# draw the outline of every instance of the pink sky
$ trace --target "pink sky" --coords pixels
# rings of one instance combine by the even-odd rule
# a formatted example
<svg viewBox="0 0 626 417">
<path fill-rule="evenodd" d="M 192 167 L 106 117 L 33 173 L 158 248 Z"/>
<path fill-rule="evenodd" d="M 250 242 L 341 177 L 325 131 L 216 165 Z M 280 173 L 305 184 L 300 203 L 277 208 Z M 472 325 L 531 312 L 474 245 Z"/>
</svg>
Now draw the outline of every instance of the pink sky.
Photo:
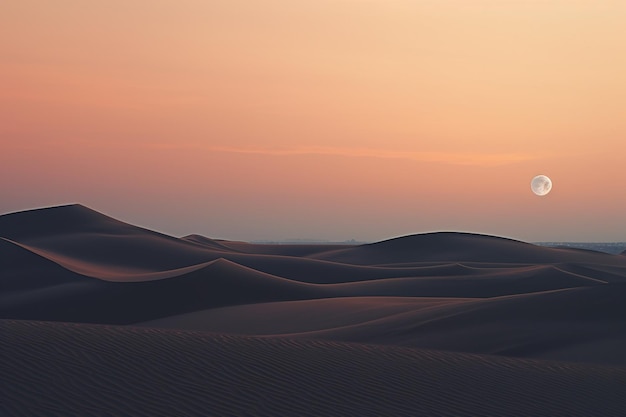
<svg viewBox="0 0 626 417">
<path fill-rule="evenodd" d="M 9 0 L 0 5 L 0 145 L 0 213 L 77 201 L 120 219 L 175 235 L 198 233 L 212 237 L 244 240 L 297 238 L 377 240 L 400 235 L 438 230 L 464 230 L 530 240 L 626 241 L 626 168 L 626 28 L 626 1 L 569 0 L 523 1 L 330 1 L 163 1 L 131 0 L 110 2 Z M 537 173 L 551 176 L 555 186 L 549 196 L 537 197 L 530 192 L 529 182 Z"/>
</svg>

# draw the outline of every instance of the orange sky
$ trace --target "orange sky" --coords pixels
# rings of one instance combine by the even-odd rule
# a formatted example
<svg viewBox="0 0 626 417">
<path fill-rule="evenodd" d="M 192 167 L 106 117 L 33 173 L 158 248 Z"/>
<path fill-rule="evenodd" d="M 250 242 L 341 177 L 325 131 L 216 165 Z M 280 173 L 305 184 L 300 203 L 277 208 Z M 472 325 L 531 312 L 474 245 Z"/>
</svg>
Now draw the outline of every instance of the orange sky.
<svg viewBox="0 0 626 417">
<path fill-rule="evenodd" d="M 526 240 L 626 241 L 626 1 L 592 0 L 218 0 L 114 0 L 100 3 L 80 0 L 6 0 L 0 6 L 0 213 L 77 201 L 118 218 L 175 235 L 199 233 L 212 237 L 248 240 L 298 238 L 378 240 L 394 236 L 436 230 L 460 230 L 501 235 Z M 542 199 L 530 193 L 529 180 L 543 172 L 555 182 L 552 193 Z"/>
</svg>

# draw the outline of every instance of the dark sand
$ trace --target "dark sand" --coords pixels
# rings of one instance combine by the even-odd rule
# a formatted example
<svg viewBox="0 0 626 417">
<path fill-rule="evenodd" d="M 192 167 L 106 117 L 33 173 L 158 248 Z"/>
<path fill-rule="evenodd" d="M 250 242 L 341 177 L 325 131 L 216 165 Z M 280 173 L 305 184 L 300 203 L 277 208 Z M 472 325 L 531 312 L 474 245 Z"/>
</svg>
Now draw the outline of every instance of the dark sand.
<svg viewBox="0 0 626 417">
<path fill-rule="evenodd" d="M 549 248 L 498 237 L 450 232 L 408 236 L 360 246 L 298 245 L 260 245 L 211 239 L 197 235 L 175 238 L 120 222 L 78 204 L 0 215 L 0 364 L 2 379 L 0 415 L 214 415 L 317 416 L 340 415 L 527 416 L 626 415 L 626 256 L 561 248 Z"/>
</svg>

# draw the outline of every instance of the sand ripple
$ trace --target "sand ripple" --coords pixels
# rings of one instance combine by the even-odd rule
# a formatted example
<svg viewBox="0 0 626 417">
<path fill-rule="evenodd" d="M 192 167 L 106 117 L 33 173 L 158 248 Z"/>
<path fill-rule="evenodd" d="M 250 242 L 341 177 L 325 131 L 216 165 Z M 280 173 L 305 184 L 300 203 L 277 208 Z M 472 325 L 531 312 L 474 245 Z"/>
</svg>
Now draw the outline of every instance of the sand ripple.
<svg viewBox="0 0 626 417">
<path fill-rule="evenodd" d="M 348 343 L 227 336 L 205 333 L 90 325 L 0 320 L 1 348 L 0 370 L 4 383 L 2 407 L 3 415 L 22 416 L 40 415 L 55 416 L 116 415 L 175 416 L 188 415 L 245 416 L 382 416 L 504 416 L 623 416 L 626 412 L 626 396 L 622 395 L 626 382 L 626 369 L 555 362 L 529 360 Z"/>
</svg>

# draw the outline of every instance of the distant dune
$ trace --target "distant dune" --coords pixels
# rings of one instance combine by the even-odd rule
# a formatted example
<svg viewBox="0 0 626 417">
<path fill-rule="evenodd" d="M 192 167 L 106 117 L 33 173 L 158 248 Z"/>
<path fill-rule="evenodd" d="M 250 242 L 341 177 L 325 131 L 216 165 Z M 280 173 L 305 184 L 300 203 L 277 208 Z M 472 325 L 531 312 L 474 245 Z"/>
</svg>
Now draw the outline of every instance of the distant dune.
<svg viewBox="0 0 626 417">
<path fill-rule="evenodd" d="M 449 232 L 412 235 L 366 245 L 265 245 L 212 239 L 198 235 L 176 238 L 124 223 L 80 205 L 71 205 L 0 215 L 0 359 L 0 369 L 9 391 L 0 403 L 2 415 L 91 415 L 96 413 L 129 415 L 508 415 L 626 415 L 626 401 L 622 393 L 626 380 L 626 256 L 568 248 L 550 248 L 494 236 Z"/>
<path fill-rule="evenodd" d="M 339 262 L 366 265 L 389 264 L 405 264 L 415 262 L 442 262 L 527 263 L 546 263 L 576 261 L 596 261 L 604 255 L 611 257 L 611 255 L 592 251 L 583 251 L 572 248 L 548 248 L 506 238 L 455 232 L 439 232 L 426 234 L 401 237 L 380 242 L 327 252 L 317 255 L 316 258 Z"/>
</svg>

